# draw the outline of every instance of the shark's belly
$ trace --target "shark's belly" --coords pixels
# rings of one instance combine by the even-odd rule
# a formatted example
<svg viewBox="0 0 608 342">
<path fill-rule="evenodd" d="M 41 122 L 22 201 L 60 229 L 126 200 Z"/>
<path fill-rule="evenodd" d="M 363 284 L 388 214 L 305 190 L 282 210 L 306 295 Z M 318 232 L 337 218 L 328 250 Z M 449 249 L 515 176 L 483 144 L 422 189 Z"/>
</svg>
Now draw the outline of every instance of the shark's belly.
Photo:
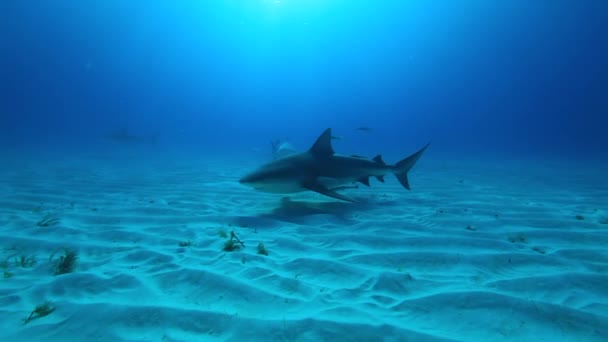
<svg viewBox="0 0 608 342">
<path fill-rule="evenodd" d="M 299 184 L 291 182 L 274 182 L 270 183 L 266 183 L 259 187 L 256 187 L 256 190 L 269 193 L 277 193 L 282 194 L 289 193 L 293 193 L 305 191 L 306 189 Z"/>
<path fill-rule="evenodd" d="M 339 178 L 323 177 L 319 177 L 318 179 L 317 177 L 317 182 L 328 188 L 332 188 L 342 186 L 350 185 L 356 182 L 356 179 L 346 178 Z"/>
</svg>

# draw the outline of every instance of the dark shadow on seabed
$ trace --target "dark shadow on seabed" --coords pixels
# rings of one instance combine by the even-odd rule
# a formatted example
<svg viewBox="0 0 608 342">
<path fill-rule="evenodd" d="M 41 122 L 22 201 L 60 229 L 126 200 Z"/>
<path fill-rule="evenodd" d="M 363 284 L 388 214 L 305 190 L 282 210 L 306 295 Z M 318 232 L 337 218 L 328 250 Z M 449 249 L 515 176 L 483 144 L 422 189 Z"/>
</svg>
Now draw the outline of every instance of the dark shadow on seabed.
<svg viewBox="0 0 608 342">
<path fill-rule="evenodd" d="M 251 216 L 238 216 L 233 218 L 233 223 L 240 226 L 257 227 L 262 227 L 277 226 L 280 222 L 284 222 L 296 224 L 313 224 L 318 222 L 321 216 L 336 223 L 346 225 L 358 223 L 353 218 L 359 212 L 363 212 L 373 210 L 379 207 L 394 206 L 398 205 L 397 201 L 385 199 L 378 201 L 378 198 L 372 199 L 365 197 L 355 198 L 359 203 L 354 203 L 330 200 L 321 202 L 313 201 L 293 200 L 288 197 L 282 197 L 278 206 L 269 212 L 261 213 Z"/>
</svg>

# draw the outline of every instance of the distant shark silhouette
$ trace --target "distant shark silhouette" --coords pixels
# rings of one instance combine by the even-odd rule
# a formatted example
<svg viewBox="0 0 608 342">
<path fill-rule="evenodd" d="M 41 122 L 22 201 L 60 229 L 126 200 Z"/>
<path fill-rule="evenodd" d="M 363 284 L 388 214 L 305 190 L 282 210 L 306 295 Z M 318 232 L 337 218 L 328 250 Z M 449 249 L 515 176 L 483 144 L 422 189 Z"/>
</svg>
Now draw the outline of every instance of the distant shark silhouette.
<svg viewBox="0 0 608 342">
<path fill-rule="evenodd" d="M 106 138 L 120 143 L 127 144 L 136 144 L 151 143 L 155 143 L 157 139 L 156 135 L 147 136 L 131 134 L 126 128 L 122 128 L 122 129 L 115 131 L 105 135 Z"/>
<path fill-rule="evenodd" d="M 329 197 L 351 202 L 357 201 L 337 191 L 349 188 L 348 184 L 358 182 L 369 186 L 369 177 L 376 177 L 379 181 L 384 182 L 384 174 L 393 173 L 404 188 L 411 190 L 407 174 L 424 152 L 429 145 L 428 144 L 415 153 L 393 165 L 387 165 L 379 154 L 372 160 L 356 156 L 344 156 L 335 154 L 331 144 L 331 128 L 327 128 L 308 151 L 284 157 L 263 165 L 258 169 L 240 179 L 240 183 L 250 186 L 259 191 L 274 193 L 292 193 L 304 191 L 313 191 Z"/>
<path fill-rule="evenodd" d="M 292 155 L 297 153 L 297 151 L 293 146 L 292 144 L 286 141 L 282 140 L 273 140 L 272 142 L 271 140 L 272 153 L 273 159 L 278 159 L 283 158 L 287 156 Z"/>
</svg>

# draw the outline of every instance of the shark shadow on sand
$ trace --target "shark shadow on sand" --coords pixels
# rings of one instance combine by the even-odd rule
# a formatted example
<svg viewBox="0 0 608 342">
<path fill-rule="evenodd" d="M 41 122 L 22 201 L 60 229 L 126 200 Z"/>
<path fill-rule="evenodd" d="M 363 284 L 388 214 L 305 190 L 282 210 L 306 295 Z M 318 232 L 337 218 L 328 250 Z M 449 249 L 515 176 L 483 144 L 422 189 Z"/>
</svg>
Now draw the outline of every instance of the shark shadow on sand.
<svg viewBox="0 0 608 342">
<path fill-rule="evenodd" d="M 278 227 L 283 222 L 298 224 L 313 224 L 318 222 L 321 216 L 327 218 L 331 221 L 336 221 L 342 223 L 355 223 L 351 218 L 355 212 L 367 208 L 367 203 L 360 203 L 355 206 L 345 202 L 331 201 L 304 201 L 302 200 L 294 201 L 287 197 L 282 197 L 277 206 L 266 212 L 263 212 L 249 216 L 245 215 L 232 217 L 231 222 L 235 225 L 243 227 L 258 228 L 263 228 Z"/>
</svg>

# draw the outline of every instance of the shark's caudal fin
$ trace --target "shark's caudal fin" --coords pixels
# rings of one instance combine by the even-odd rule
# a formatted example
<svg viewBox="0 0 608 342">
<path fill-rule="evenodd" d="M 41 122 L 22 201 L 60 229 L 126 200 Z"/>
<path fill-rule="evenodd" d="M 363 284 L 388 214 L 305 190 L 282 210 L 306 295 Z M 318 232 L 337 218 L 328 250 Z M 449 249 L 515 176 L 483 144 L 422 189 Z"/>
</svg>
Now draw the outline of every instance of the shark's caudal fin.
<svg viewBox="0 0 608 342">
<path fill-rule="evenodd" d="M 394 172 L 397 178 L 403 187 L 409 190 L 411 190 L 408 179 L 407 174 L 412 167 L 414 166 L 417 161 L 422 155 L 426 149 L 430 144 L 430 142 L 425 145 L 425 146 L 415 153 L 404 159 L 396 163 Z"/>
</svg>

